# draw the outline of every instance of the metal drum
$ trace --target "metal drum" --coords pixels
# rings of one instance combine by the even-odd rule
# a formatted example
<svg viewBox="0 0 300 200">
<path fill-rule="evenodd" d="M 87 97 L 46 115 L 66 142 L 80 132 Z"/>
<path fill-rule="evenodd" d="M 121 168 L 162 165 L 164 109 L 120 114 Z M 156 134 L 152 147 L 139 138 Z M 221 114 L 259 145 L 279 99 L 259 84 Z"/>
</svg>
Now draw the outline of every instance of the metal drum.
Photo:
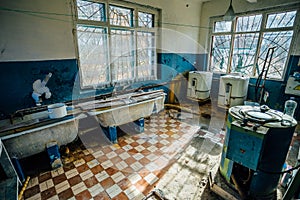
<svg viewBox="0 0 300 200">
<path fill-rule="evenodd" d="M 297 122 L 295 119 L 278 111 L 270 109 L 266 106 L 235 106 L 229 109 L 226 128 L 227 127 L 220 166 L 220 171 L 223 177 L 229 182 L 241 190 L 239 192 L 251 197 L 251 199 L 273 199 L 276 192 L 277 187 L 281 174 L 282 169 L 286 159 L 289 148 Z"/>
</svg>

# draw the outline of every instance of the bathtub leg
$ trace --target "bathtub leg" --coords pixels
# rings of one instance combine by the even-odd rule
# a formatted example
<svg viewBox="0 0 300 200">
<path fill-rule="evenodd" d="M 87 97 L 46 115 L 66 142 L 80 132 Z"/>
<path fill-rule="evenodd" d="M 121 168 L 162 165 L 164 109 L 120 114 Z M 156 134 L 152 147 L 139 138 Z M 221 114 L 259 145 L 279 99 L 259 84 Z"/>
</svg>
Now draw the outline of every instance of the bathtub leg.
<svg viewBox="0 0 300 200">
<path fill-rule="evenodd" d="M 105 134 L 112 143 L 117 143 L 117 127 L 115 126 L 110 126 L 108 127 L 102 127 L 102 130 L 103 128 Z"/>
<path fill-rule="evenodd" d="M 134 120 L 134 124 L 138 125 L 136 127 L 135 125 L 135 130 L 140 133 L 144 132 L 144 118 L 141 118 L 139 119 L 135 121 Z"/>
</svg>

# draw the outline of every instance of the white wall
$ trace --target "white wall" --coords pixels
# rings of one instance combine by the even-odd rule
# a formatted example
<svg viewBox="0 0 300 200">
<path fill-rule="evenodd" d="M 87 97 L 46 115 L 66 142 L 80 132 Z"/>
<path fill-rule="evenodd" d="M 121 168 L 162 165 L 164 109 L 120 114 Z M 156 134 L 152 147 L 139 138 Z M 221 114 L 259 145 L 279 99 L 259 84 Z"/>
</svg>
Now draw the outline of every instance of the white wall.
<svg viewBox="0 0 300 200">
<path fill-rule="evenodd" d="M 199 43 L 200 20 L 202 3 L 204 0 L 140 0 L 137 0 L 128 2 L 134 2 L 143 5 L 147 5 L 161 9 L 161 16 L 162 26 L 159 31 L 161 34 L 161 47 L 160 45 L 161 52 L 186 53 L 205 53 L 204 49 Z"/>
<path fill-rule="evenodd" d="M 199 44 L 200 19 L 202 2 L 198 0 L 191 0 L 187 1 L 179 0 L 175 0 L 169 1 L 163 0 L 161 1 L 162 13 L 162 50 L 167 51 L 179 53 L 205 53 L 203 49 Z"/>
<path fill-rule="evenodd" d="M 0 0 L 0 7 L 0 61 L 15 61 L 38 60 L 64 59 L 67 58 L 75 58 L 74 42 L 73 41 L 72 28 L 71 7 L 69 1 L 63 0 Z M 42 13 L 57 13 L 63 15 L 40 14 Z"/>
<path fill-rule="evenodd" d="M 0 61 L 15 61 L 38 60 L 46 60 L 75 58 L 74 38 L 72 33 L 71 0 L 1 0 L 0 3 Z M 204 53 L 203 49 L 199 44 L 199 31 L 201 8 L 202 4 L 200 0 L 137 0 L 135 1 L 128 1 L 161 9 L 162 27 L 162 44 L 161 48 L 163 52 L 186 53 Z M 60 15 L 54 15 L 55 13 Z"/>
<path fill-rule="evenodd" d="M 201 15 L 200 19 L 202 19 L 200 23 L 201 27 L 207 27 L 200 30 L 200 39 L 199 41 L 201 45 L 205 47 L 206 51 L 208 48 L 209 27 L 209 18 L 215 16 L 219 16 L 224 15 L 227 10 L 229 6 L 230 0 L 211 0 L 211 1 L 203 3 L 202 8 Z M 257 3 L 249 3 L 245 0 L 233 0 L 232 5 L 234 9 L 235 13 L 242 13 L 249 12 L 257 10 L 266 9 L 276 7 L 283 7 L 300 2 L 299 0 L 257 0 Z M 300 35 L 299 31 L 294 34 L 298 36 L 295 41 L 292 47 L 293 51 L 292 54 L 300 55 L 300 45 L 296 45 L 300 43 Z"/>
</svg>

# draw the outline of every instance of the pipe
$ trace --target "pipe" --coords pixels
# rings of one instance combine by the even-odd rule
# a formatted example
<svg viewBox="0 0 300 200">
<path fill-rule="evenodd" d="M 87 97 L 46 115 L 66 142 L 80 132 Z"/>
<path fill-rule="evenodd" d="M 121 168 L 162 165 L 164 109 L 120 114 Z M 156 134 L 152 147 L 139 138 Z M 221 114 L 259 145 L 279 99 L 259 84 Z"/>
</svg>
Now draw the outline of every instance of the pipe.
<svg viewBox="0 0 300 200">
<path fill-rule="evenodd" d="M 233 183 L 241 198 L 241 199 L 245 199 L 246 197 L 245 193 L 244 192 L 238 183 L 236 179 L 234 174 L 232 174 L 231 177 Z"/>
<path fill-rule="evenodd" d="M 29 175 L 26 179 L 26 180 L 18 196 L 18 200 L 21 200 L 24 192 L 25 191 L 30 179 L 30 177 Z"/>
</svg>

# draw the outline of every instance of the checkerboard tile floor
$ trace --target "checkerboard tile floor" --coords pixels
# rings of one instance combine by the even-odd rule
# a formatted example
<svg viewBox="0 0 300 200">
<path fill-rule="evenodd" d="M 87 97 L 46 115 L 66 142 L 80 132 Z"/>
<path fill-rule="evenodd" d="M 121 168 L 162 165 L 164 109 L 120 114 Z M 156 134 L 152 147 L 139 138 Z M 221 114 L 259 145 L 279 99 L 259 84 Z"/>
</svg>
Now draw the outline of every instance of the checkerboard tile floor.
<svg viewBox="0 0 300 200">
<path fill-rule="evenodd" d="M 85 148 L 83 144 L 80 145 L 70 153 L 74 159 L 64 159 L 64 166 L 55 170 L 50 171 L 43 173 L 31 178 L 27 188 L 23 195 L 23 199 L 37 200 L 40 199 L 68 199 L 72 200 L 87 199 L 135 199 L 137 200 L 142 199 L 151 191 L 170 168 L 173 162 L 179 159 L 186 146 L 190 143 L 192 139 L 198 136 L 208 139 L 217 144 L 222 145 L 225 137 L 225 131 L 221 129 L 223 122 L 222 117 L 212 118 L 209 123 L 208 130 L 201 129 L 199 132 L 199 124 L 195 123 L 184 123 L 185 120 L 175 119 L 171 117 L 167 110 L 165 110 L 145 120 L 145 129 L 144 133 L 136 134 L 129 133 L 118 138 L 118 144 L 104 145 L 102 144 L 92 148 Z M 300 141 L 299 136 L 295 136 L 295 140 Z"/>
<path fill-rule="evenodd" d="M 95 148 L 87 148 L 81 147 L 72 152 L 73 155 L 76 159 L 69 161 L 64 160 L 64 166 L 55 170 L 46 172 L 34 177 L 32 177 L 24 194 L 24 199 L 34 200 L 37 199 L 120 199 L 124 200 L 129 199 L 143 199 L 150 191 L 154 189 L 155 185 L 170 166 L 174 162 L 196 134 L 200 134 L 217 142 L 222 142 L 222 136 L 209 135 L 209 132 L 201 132 L 198 125 L 191 125 L 176 119 L 171 118 L 165 110 L 145 120 L 145 132 L 138 134 L 127 134 L 118 138 L 118 144 L 113 144 Z"/>
</svg>

